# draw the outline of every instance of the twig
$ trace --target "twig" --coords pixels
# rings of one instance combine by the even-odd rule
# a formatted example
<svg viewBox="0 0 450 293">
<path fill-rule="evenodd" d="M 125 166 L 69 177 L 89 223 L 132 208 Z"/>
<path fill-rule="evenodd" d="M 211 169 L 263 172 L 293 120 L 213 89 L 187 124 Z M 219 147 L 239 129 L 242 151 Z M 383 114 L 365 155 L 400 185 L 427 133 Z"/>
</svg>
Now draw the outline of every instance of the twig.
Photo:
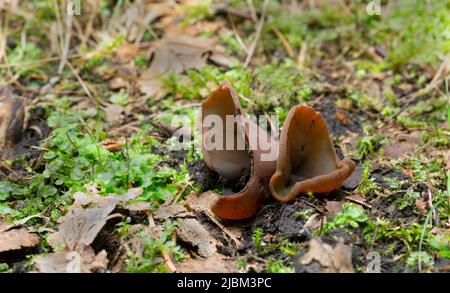
<svg viewBox="0 0 450 293">
<path fill-rule="evenodd" d="M 184 194 L 188 187 L 190 187 L 189 183 L 188 185 L 187 183 L 177 195 L 172 202 L 172 204 L 176 204 L 182 195 Z"/>
<path fill-rule="evenodd" d="M 253 1 L 254 0 L 247 0 L 247 4 L 249 8 L 251 17 L 252 17 L 252 19 L 255 23 L 257 20 L 257 16 Z"/>
<path fill-rule="evenodd" d="M 364 202 L 353 198 L 349 196 L 344 197 L 348 200 L 353 202 L 364 206 L 370 209 L 372 209 L 372 206 Z"/>
<path fill-rule="evenodd" d="M 227 14 L 228 18 L 231 24 L 233 32 L 234 32 L 236 39 L 239 44 L 244 50 L 246 53 L 247 54 L 249 53 L 248 49 L 242 40 L 239 34 L 238 33 L 233 20 L 230 14 L 228 12 Z"/>
<path fill-rule="evenodd" d="M 237 247 L 239 247 L 241 246 L 241 242 L 227 229 L 218 221 L 209 209 L 204 209 L 205 213 L 211 221 L 215 223 L 220 229 L 234 241 Z"/>
<path fill-rule="evenodd" d="M 70 46 L 71 35 L 72 29 L 72 15 L 68 14 L 66 18 L 66 27 L 67 31 L 65 37 L 64 43 L 64 47 L 62 49 L 61 60 L 58 69 L 58 74 L 61 74 L 65 66 Z"/>
<path fill-rule="evenodd" d="M 285 48 L 290 58 L 291 56 L 291 59 L 294 55 L 293 50 L 289 43 L 282 33 L 277 29 L 273 26 L 271 26 L 271 29 L 280 40 L 283 45 Z"/>
<path fill-rule="evenodd" d="M 99 104 L 94 97 L 85 83 L 75 69 L 71 64 L 70 62 L 66 61 L 66 63 L 73 73 L 81 85 L 83 89 L 88 96 L 94 103 L 94 104 L 98 105 Z"/>
<path fill-rule="evenodd" d="M 163 257 L 167 266 L 171 273 L 176 272 L 177 269 L 176 268 L 172 261 L 172 260 L 169 254 L 163 249 L 161 249 L 161 254 Z"/>
<path fill-rule="evenodd" d="M 263 29 L 266 15 L 268 0 L 264 0 L 262 13 L 259 24 L 258 25 L 255 37 L 250 48 L 244 64 L 244 68 L 248 66 L 251 60 L 256 49 L 257 44 L 259 40 L 262 30 Z"/>
<path fill-rule="evenodd" d="M 297 60 L 297 67 L 300 69 L 304 67 L 306 60 L 306 56 L 308 47 L 306 42 L 302 42 L 301 45 L 299 53 Z"/>
<path fill-rule="evenodd" d="M 450 54 L 445 57 L 445 58 L 435 75 L 429 84 L 424 88 L 412 94 L 410 98 L 414 100 L 419 97 L 423 96 L 427 94 L 437 87 L 440 83 L 450 72 Z"/>
</svg>

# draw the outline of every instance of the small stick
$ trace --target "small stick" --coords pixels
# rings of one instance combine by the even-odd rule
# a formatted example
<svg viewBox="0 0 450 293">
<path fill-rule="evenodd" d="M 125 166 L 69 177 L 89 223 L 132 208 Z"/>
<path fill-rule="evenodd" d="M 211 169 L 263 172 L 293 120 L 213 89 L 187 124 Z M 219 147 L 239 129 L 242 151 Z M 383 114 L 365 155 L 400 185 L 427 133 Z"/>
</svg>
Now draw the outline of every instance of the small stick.
<svg viewBox="0 0 450 293">
<path fill-rule="evenodd" d="M 85 83 L 80 76 L 76 71 L 75 69 L 71 64 L 71 63 L 66 60 L 66 63 L 73 73 L 81 85 L 83 89 L 91 100 L 97 105 L 98 104 L 96 100 Z"/>
<path fill-rule="evenodd" d="M 297 65 L 299 69 L 303 68 L 305 64 L 307 51 L 308 47 L 306 42 L 302 42 L 301 45 L 299 53 L 297 60 Z"/>
<path fill-rule="evenodd" d="M 67 15 L 66 22 L 67 30 L 64 42 L 64 46 L 62 49 L 62 54 L 58 70 L 58 74 L 62 73 L 65 66 L 68 54 L 70 47 L 71 36 L 72 28 L 72 15 L 68 14 L 70 15 Z"/>
<path fill-rule="evenodd" d="M 247 67 L 249 64 L 256 49 L 257 44 L 259 40 L 262 30 L 263 29 L 266 15 L 268 0 L 264 0 L 263 7 L 263 9 L 259 24 L 258 25 L 255 37 L 253 42 L 251 46 L 248 54 L 244 64 L 244 67 Z"/>
<path fill-rule="evenodd" d="M 172 261 L 172 260 L 169 254 L 163 249 L 161 249 L 161 254 L 163 257 L 168 268 L 172 273 L 176 271 L 176 268 Z"/>
<path fill-rule="evenodd" d="M 241 246 L 241 242 L 227 229 L 219 222 L 208 208 L 204 210 L 209 219 L 213 222 L 227 235 L 234 241 L 237 247 Z"/>
<path fill-rule="evenodd" d="M 187 183 L 177 195 L 172 202 L 172 204 L 176 204 L 180 198 L 185 192 L 189 186 Z"/>
<path fill-rule="evenodd" d="M 290 58 L 291 56 L 291 59 L 294 55 L 293 50 L 289 43 L 282 33 L 277 29 L 275 27 L 271 26 L 271 29 L 280 40 L 283 45 L 285 48 Z"/>
<path fill-rule="evenodd" d="M 227 13 L 227 15 L 232 27 L 232 29 L 236 37 L 236 39 L 241 47 L 242 47 L 247 54 L 249 53 L 248 49 L 245 45 L 240 36 L 238 33 L 233 20 L 229 13 Z"/>
<path fill-rule="evenodd" d="M 257 16 L 253 1 L 254 0 L 247 0 L 247 4 L 249 8 L 251 17 L 252 17 L 252 19 L 255 23 L 257 20 Z"/>
<path fill-rule="evenodd" d="M 364 202 L 353 198 L 349 196 L 346 196 L 345 199 L 346 199 L 353 202 L 364 206 L 370 209 L 372 209 L 372 206 Z"/>
</svg>

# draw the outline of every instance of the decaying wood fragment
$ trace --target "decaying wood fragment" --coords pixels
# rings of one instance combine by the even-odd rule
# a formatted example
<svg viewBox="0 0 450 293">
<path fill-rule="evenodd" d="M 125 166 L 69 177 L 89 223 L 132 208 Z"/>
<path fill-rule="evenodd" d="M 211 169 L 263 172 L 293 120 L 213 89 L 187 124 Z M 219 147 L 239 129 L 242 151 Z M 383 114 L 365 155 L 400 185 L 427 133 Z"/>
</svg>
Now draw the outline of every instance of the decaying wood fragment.
<svg viewBox="0 0 450 293">
<path fill-rule="evenodd" d="M 9 159 L 13 155 L 14 147 L 20 140 L 22 135 L 24 123 L 25 113 L 25 105 L 24 100 L 13 95 L 4 93 L 3 95 L 0 95 L 0 159 Z"/>
</svg>

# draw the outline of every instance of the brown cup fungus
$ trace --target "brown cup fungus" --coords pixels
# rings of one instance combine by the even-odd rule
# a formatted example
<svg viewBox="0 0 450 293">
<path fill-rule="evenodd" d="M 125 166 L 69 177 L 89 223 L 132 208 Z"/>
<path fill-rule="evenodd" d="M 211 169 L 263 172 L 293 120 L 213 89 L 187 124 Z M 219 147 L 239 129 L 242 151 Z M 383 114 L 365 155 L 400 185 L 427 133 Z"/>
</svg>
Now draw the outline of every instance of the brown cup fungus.
<svg viewBox="0 0 450 293">
<path fill-rule="evenodd" d="M 290 201 L 300 194 L 309 192 L 318 193 L 324 193 L 332 191 L 339 187 L 343 182 L 347 178 L 351 175 L 355 168 L 355 163 L 349 159 L 338 160 L 333 143 L 329 135 L 326 123 L 322 116 L 312 108 L 304 105 L 300 105 L 292 108 L 288 114 L 281 132 L 279 147 L 279 152 L 276 171 L 270 181 L 270 187 L 272 195 L 277 199 L 284 202 Z"/>
<path fill-rule="evenodd" d="M 237 96 L 234 90 L 225 80 L 220 87 L 214 91 L 210 95 L 202 104 L 200 116 L 202 136 L 202 148 L 207 166 L 218 173 L 223 180 L 238 187 L 238 182 L 248 178 L 248 182 L 244 182 L 245 186 L 240 190 L 232 190 L 229 195 L 216 195 L 211 205 L 211 210 L 217 215 L 226 219 L 244 219 L 253 216 L 260 208 L 264 198 L 269 196 L 268 183 L 275 170 L 277 149 L 277 141 L 254 122 L 243 116 Z M 263 150 L 260 144 L 260 139 L 266 139 L 267 148 Z M 273 158 L 264 158 L 270 152 L 276 152 Z"/>
<path fill-rule="evenodd" d="M 200 116 L 202 139 L 202 148 L 207 166 L 218 173 L 224 182 L 235 187 L 226 195 L 213 194 L 211 209 L 216 215 L 226 219 L 243 219 L 251 217 L 257 213 L 260 208 L 265 197 L 271 194 L 280 201 L 286 202 L 294 199 L 297 195 L 308 192 L 319 193 L 326 193 L 336 189 L 351 175 L 355 168 L 355 163 L 348 159 L 339 160 L 327 128 L 326 122 L 321 115 L 312 108 L 304 105 L 295 106 L 290 111 L 284 123 L 279 142 L 263 128 L 248 118 L 243 116 L 235 90 L 225 80 L 202 104 Z M 242 189 L 238 186 L 245 184 Z"/>
</svg>

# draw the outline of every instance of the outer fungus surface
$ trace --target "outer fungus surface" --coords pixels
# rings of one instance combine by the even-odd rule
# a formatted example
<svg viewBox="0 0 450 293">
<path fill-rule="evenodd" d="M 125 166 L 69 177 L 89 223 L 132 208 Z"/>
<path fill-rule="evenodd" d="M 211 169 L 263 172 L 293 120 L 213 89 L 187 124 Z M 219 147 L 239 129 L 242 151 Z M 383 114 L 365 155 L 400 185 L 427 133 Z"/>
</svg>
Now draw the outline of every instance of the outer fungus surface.
<svg viewBox="0 0 450 293">
<path fill-rule="evenodd" d="M 242 190 L 230 195 L 216 195 L 210 209 L 217 215 L 225 219 L 244 219 L 253 216 L 260 208 L 264 198 L 269 196 L 268 183 L 275 170 L 276 164 L 276 159 L 268 160 L 262 160 L 262 156 L 269 151 L 261 150 L 259 142 L 256 149 L 248 149 L 249 142 L 257 142 L 260 136 L 265 135 L 274 151 L 277 153 L 277 141 L 264 130 L 248 119 L 243 117 L 239 102 L 235 92 L 228 82 L 224 81 L 220 87 L 214 91 L 202 104 L 200 116 L 202 136 L 203 136 L 202 147 L 207 166 L 218 173 L 226 181 L 232 182 L 248 174 L 250 177 Z M 222 122 L 223 127 L 222 134 L 223 141 L 221 141 L 222 149 L 211 149 L 207 147 L 206 141 L 216 141 L 210 137 L 210 131 L 215 125 L 210 125 L 207 121 L 211 115 L 217 115 Z M 233 123 L 233 127 L 227 126 L 226 119 L 238 116 L 241 117 Z M 226 147 L 232 136 L 234 140 L 234 145 L 231 149 Z M 238 148 L 238 141 L 244 142 L 244 148 Z M 249 131 L 255 127 L 257 131 Z"/>
<path fill-rule="evenodd" d="M 270 188 L 273 196 L 277 199 L 284 202 L 290 201 L 300 194 L 308 192 L 319 193 L 325 193 L 334 190 L 340 186 L 345 179 L 351 175 L 355 168 L 355 163 L 349 159 L 338 160 L 333 143 L 329 135 L 326 123 L 322 116 L 312 108 L 304 105 L 300 105 L 292 108 L 288 114 L 281 132 L 279 147 L 279 153 L 276 171 L 270 181 Z"/>
</svg>

